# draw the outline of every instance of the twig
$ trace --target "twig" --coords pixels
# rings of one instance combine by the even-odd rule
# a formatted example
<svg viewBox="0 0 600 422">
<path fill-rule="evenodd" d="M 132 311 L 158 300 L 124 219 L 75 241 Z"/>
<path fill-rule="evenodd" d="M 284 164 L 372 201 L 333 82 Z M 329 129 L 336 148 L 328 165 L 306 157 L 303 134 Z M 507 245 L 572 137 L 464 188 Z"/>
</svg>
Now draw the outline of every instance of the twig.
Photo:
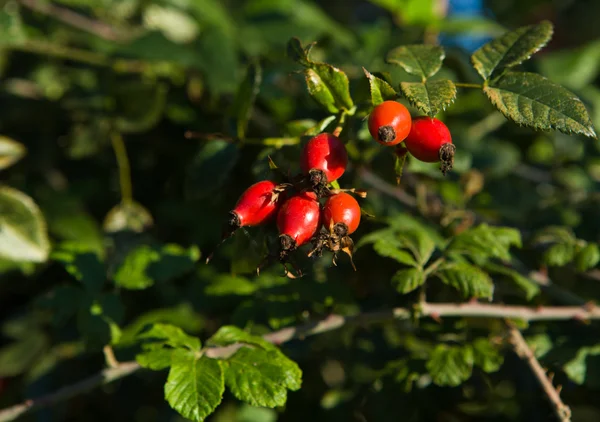
<svg viewBox="0 0 600 422">
<path fill-rule="evenodd" d="M 55 5 L 46 1 L 32 0 L 19 0 L 22 5 L 32 10 L 54 18 L 73 27 L 93 34 L 101 38 L 112 41 L 118 41 L 124 38 L 121 33 L 111 26 L 99 21 L 91 19 L 72 10 Z"/>
<path fill-rule="evenodd" d="M 393 321 L 410 319 L 413 315 L 419 318 L 430 317 L 438 319 L 444 317 L 492 318 L 519 319 L 527 321 L 576 320 L 600 319 L 600 307 L 530 307 L 470 302 L 461 304 L 451 303 L 427 303 L 419 304 L 417 314 L 408 308 L 397 308 L 348 316 L 334 314 L 320 320 L 293 327 L 283 328 L 262 337 L 270 343 L 281 345 L 293 339 L 300 339 L 336 330 L 347 325 L 369 325 Z M 96 387 L 130 375 L 141 368 L 136 362 L 124 362 L 113 368 L 104 369 L 100 374 L 61 389 L 54 393 L 35 399 L 27 400 L 23 403 L 0 411 L 0 422 L 9 422 L 26 413 L 67 399 Z M 223 347 L 210 347 L 205 350 L 205 355 L 212 358 L 226 358 L 234 353 L 243 345 L 236 344 Z"/>
<path fill-rule="evenodd" d="M 553 406 L 556 415 L 559 421 L 564 422 L 571 422 L 571 411 L 569 407 L 565 405 L 560 397 L 559 390 L 555 388 L 552 382 L 528 345 L 519 330 L 515 327 L 511 327 L 509 332 L 511 342 L 517 355 L 526 362 L 536 377 L 549 400 Z"/>
<path fill-rule="evenodd" d="M 120 133 L 113 131 L 110 136 L 113 149 L 116 157 L 119 173 L 119 179 L 122 202 L 128 204 L 132 202 L 133 198 L 130 165 L 124 140 Z"/>
</svg>

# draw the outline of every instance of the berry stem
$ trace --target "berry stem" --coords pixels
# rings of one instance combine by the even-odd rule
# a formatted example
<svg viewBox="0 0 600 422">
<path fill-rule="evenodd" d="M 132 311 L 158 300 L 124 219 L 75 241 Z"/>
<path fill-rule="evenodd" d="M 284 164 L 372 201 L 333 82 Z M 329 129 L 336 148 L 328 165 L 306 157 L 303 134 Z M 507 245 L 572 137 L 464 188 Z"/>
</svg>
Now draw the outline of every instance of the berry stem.
<svg viewBox="0 0 600 422">
<path fill-rule="evenodd" d="M 112 132 L 110 136 L 113 149 L 116 157 L 119 174 L 119 179 L 122 203 L 131 203 L 133 200 L 130 166 L 124 141 L 120 133 L 116 132 Z"/>
</svg>

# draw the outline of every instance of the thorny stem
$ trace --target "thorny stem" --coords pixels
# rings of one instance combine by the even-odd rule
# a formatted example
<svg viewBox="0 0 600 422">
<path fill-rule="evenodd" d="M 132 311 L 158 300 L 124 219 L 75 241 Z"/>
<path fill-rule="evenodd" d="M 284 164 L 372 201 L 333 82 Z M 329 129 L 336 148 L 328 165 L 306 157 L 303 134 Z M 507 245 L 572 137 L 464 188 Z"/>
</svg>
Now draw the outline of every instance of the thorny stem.
<svg viewBox="0 0 600 422">
<path fill-rule="evenodd" d="M 334 314 L 322 319 L 298 326 L 285 328 L 263 336 L 266 341 L 276 345 L 280 345 L 294 339 L 299 339 L 336 330 L 348 325 L 369 325 L 397 320 L 407 320 L 414 316 L 419 318 L 430 317 L 434 318 L 453 317 L 520 319 L 528 322 L 541 321 L 596 320 L 600 319 L 600 307 L 531 307 L 475 303 L 462 304 L 450 303 L 421 303 L 419 312 L 416 316 L 411 308 L 397 308 L 348 316 Z M 22 403 L 0 411 L 0 422 L 12 421 L 22 415 L 67 399 L 90 390 L 95 387 L 109 383 L 132 374 L 142 368 L 135 362 L 124 362 L 113 368 L 104 369 L 98 374 L 40 398 L 27 400 Z M 222 347 L 210 347 L 205 350 L 205 355 L 211 358 L 226 358 L 243 346 L 239 344 Z"/>
<path fill-rule="evenodd" d="M 510 341 L 516 354 L 527 363 L 552 405 L 559 421 L 564 422 L 571 422 L 571 409 L 564 403 L 560 397 L 559 391 L 560 387 L 555 388 L 550 379 L 530 348 L 527 344 L 520 331 L 512 325 L 509 330 Z"/>
<path fill-rule="evenodd" d="M 124 141 L 120 133 L 112 131 L 110 136 L 113 149 L 116 157 L 119 173 L 119 178 L 122 201 L 125 204 L 133 202 L 131 175 L 130 170 L 130 166 Z"/>
</svg>

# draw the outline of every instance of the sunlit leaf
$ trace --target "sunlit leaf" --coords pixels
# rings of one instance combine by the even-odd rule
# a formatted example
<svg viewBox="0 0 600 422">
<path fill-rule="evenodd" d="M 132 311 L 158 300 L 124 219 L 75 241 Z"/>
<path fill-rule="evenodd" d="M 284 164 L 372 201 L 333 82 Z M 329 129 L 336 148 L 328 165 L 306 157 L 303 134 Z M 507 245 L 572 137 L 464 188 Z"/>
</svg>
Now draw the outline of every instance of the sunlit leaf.
<svg viewBox="0 0 600 422">
<path fill-rule="evenodd" d="M 471 377 L 472 370 L 475 358 L 472 347 L 450 346 L 443 344 L 438 344 L 432 352 L 426 364 L 427 369 L 431 375 L 434 383 L 441 386 L 457 386 Z"/>
<path fill-rule="evenodd" d="M 445 57 L 445 53 L 442 47 L 433 45 L 406 45 L 398 47 L 390 51 L 387 56 L 386 61 L 400 66 L 408 73 L 422 77 L 423 81 L 434 75 L 440 70 L 443 61 Z"/>
<path fill-rule="evenodd" d="M 397 94 L 390 84 L 386 82 L 386 81 L 375 76 L 363 68 L 363 72 L 364 72 L 369 81 L 370 92 L 371 100 L 372 105 L 375 106 L 387 100 L 390 100 L 396 98 Z"/>
<path fill-rule="evenodd" d="M 397 271 L 393 276 L 391 280 L 392 284 L 395 286 L 399 293 L 404 294 L 408 293 L 414 290 L 423 285 L 425 281 L 425 277 L 422 270 L 418 268 L 411 268 Z"/>
<path fill-rule="evenodd" d="M 452 81 L 448 80 L 443 80 L 429 81 L 423 82 L 401 82 L 400 86 L 403 94 L 410 102 L 413 106 L 417 108 L 422 112 L 432 117 L 436 115 L 441 111 L 445 110 L 456 99 L 456 87 Z"/>
<path fill-rule="evenodd" d="M 11 166 L 18 161 L 24 156 L 26 152 L 26 148 L 22 144 L 4 136 L 0 136 L 0 170 L 7 168 Z"/>
<path fill-rule="evenodd" d="M 478 267 L 465 263 L 449 263 L 442 266 L 435 274 L 445 283 L 455 288 L 466 298 L 474 297 L 491 299 L 493 295 L 494 287 L 492 280 L 487 273 Z"/>
</svg>

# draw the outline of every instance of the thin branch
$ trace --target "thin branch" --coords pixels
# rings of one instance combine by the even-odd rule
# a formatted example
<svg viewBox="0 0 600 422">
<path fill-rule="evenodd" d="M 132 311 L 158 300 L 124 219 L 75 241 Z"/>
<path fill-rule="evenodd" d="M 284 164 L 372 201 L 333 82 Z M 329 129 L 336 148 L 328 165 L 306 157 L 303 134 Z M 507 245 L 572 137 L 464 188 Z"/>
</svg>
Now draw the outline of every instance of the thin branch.
<svg viewBox="0 0 600 422">
<path fill-rule="evenodd" d="M 104 23 L 87 17 L 67 8 L 60 7 L 46 1 L 32 0 L 19 0 L 22 5 L 30 9 L 51 17 L 73 27 L 93 34 L 101 38 L 112 41 L 118 41 L 124 38 L 122 34 L 110 25 Z"/>
<path fill-rule="evenodd" d="M 519 319 L 527 321 L 574 320 L 583 320 L 600 319 L 600 308 L 594 306 L 584 307 L 538 307 L 510 306 L 498 304 L 468 303 L 463 304 L 447 303 L 421 303 L 413 310 L 406 308 L 397 308 L 381 311 L 369 312 L 351 316 L 331 315 L 323 319 L 298 326 L 285 328 L 265 335 L 264 339 L 278 346 L 293 339 L 299 339 L 336 330 L 347 325 L 369 325 L 397 320 L 408 320 L 414 315 L 419 318 L 430 317 L 437 319 L 445 317 L 494 318 Z M 90 390 L 95 387 L 109 383 L 132 374 L 141 368 L 136 362 L 124 362 L 113 368 L 104 369 L 98 374 L 40 398 L 27 400 L 23 403 L 0 411 L 0 422 L 11 421 L 24 414 L 40 408 L 49 406 Z M 220 347 L 210 347 L 205 350 L 205 355 L 212 358 L 226 358 L 234 353 L 243 345 L 235 344 L 230 346 Z"/>
<path fill-rule="evenodd" d="M 552 405 L 559 421 L 564 422 L 571 422 L 571 411 L 569 407 L 563 403 L 559 393 L 559 389 L 555 388 L 552 382 L 527 344 L 519 330 L 515 327 L 511 327 L 509 332 L 511 342 L 517 355 L 526 362 L 534 374 Z"/>
<path fill-rule="evenodd" d="M 110 136 L 113 149 L 116 157 L 119 173 L 119 179 L 122 202 L 128 204 L 132 202 L 133 198 L 130 166 L 125 143 L 120 133 L 113 131 Z"/>
</svg>

